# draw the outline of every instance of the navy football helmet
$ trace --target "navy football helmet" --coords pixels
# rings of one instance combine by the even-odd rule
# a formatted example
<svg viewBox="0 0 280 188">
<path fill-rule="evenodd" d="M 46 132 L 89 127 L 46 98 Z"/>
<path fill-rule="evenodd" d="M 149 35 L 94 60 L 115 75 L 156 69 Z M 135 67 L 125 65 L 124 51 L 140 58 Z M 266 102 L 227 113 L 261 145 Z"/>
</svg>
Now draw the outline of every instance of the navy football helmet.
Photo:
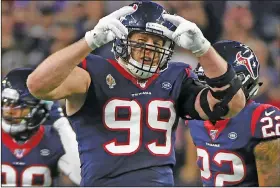
<svg viewBox="0 0 280 188">
<path fill-rule="evenodd" d="M 4 78 L 2 82 L 2 127 L 5 132 L 13 136 L 17 136 L 24 132 L 23 136 L 31 135 L 27 133 L 33 132 L 38 129 L 41 124 L 45 121 L 49 114 L 49 111 L 53 103 L 50 101 L 46 101 L 38 99 L 31 95 L 27 87 L 26 83 L 28 75 L 33 71 L 33 69 L 25 68 L 21 68 L 19 69 L 15 69 L 9 72 Z"/>
<path fill-rule="evenodd" d="M 260 65 L 257 58 L 252 49 L 247 46 L 246 45 L 236 41 L 226 40 L 216 42 L 216 43 L 212 45 L 217 52 L 230 64 L 231 64 L 235 71 L 237 75 L 242 82 L 242 88 L 247 100 L 251 99 L 251 98 L 257 94 L 259 87 L 263 84 L 259 80 Z M 206 84 L 204 70 L 199 63 L 194 71 L 197 74 L 199 81 Z"/>
<path fill-rule="evenodd" d="M 137 9 L 135 12 L 120 19 L 121 23 L 128 29 L 128 37 L 125 39 L 116 39 L 113 44 L 113 51 L 115 55 L 116 59 L 121 58 L 125 63 L 126 68 L 133 74 L 139 78 L 146 79 L 150 77 L 154 74 L 167 67 L 167 62 L 171 59 L 175 45 L 175 43 L 171 40 L 170 40 L 172 33 L 176 30 L 176 26 L 169 22 L 163 19 L 162 14 L 167 13 L 165 9 L 160 5 L 156 3 L 152 2 L 137 2 L 130 5 Z M 159 62 L 156 66 L 152 65 L 144 65 L 144 58 L 142 62 L 135 61 L 131 56 L 131 49 L 134 48 L 142 49 L 144 52 L 144 57 L 146 50 L 155 52 L 151 61 L 153 62 L 156 53 L 160 55 Z M 163 47 L 159 47 L 157 46 L 130 40 L 129 39 L 134 32 L 138 32 L 155 35 L 160 37 L 163 39 L 164 43 Z"/>
</svg>

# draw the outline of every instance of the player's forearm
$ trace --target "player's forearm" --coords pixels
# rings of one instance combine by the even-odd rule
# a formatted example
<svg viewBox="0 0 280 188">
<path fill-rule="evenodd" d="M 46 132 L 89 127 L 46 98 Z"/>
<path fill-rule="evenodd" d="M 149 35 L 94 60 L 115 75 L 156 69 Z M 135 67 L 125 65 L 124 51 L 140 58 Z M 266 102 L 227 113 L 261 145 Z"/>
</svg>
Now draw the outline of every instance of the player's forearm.
<svg viewBox="0 0 280 188">
<path fill-rule="evenodd" d="M 208 51 L 202 56 L 199 59 L 199 61 L 201 65 L 203 68 L 205 75 L 209 78 L 215 78 L 220 76 L 227 72 L 227 62 L 217 53 L 213 47 L 210 47 Z"/>
<path fill-rule="evenodd" d="M 221 118 L 230 118 L 236 116 L 244 107 L 246 103 L 245 95 L 244 94 L 241 88 L 236 94 L 235 94 L 231 100 L 228 105 L 229 109 L 228 113 L 224 116 Z M 197 96 L 195 102 L 195 109 L 198 113 L 202 119 L 206 120 L 210 119 L 209 118 L 206 114 L 202 108 L 201 103 L 201 96 L 202 90 Z M 221 101 L 214 98 L 211 93 L 212 92 L 208 91 L 207 98 L 210 110 L 213 111 L 215 104 L 216 104 Z"/>
<path fill-rule="evenodd" d="M 67 77 L 78 64 L 93 50 L 89 47 L 84 39 L 72 44 L 67 47 L 60 50 L 51 55 L 42 62 L 28 78 L 27 83 L 29 90 L 33 93 L 46 93 L 51 91 L 58 87 Z"/>
<path fill-rule="evenodd" d="M 279 153 L 280 149 L 280 138 L 276 139 L 278 140 L 273 140 L 261 143 L 256 146 L 255 151 L 255 155 L 258 174 L 259 184 L 259 186 L 280 186 L 280 157 Z"/>
<path fill-rule="evenodd" d="M 218 102 L 227 98 L 228 102 L 229 111 L 220 116 L 222 118 L 229 118 L 233 117 L 239 113 L 244 107 L 246 103 L 246 99 L 244 93 L 240 88 L 241 84 L 235 75 L 235 73 L 225 60 L 217 53 L 213 47 L 210 47 L 208 51 L 203 55 L 199 59 L 200 63 L 203 68 L 205 74 L 208 78 L 206 81 L 211 88 L 212 91 L 207 93 L 207 99 L 209 107 L 212 112 L 214 107 Z M 205 119 L 209 119 L 208 114 L 202 108 L 200 102 L 201 98 L 200 94 L 196 97 L 195 108 L 200 115 L 201 118 Z M 202 98 L 205 99 L 205 91 Z M 228 88 L 231 87 L 231 89 Z"/>
</svg>

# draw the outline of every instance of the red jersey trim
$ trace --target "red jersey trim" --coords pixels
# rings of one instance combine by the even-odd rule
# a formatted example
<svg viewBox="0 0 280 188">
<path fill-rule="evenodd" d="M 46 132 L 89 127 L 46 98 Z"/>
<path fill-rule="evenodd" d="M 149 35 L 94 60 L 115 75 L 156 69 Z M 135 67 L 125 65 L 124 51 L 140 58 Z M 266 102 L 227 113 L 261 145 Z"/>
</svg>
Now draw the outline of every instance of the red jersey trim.
<svg viewBox="0 0 280 188">
<path fill-rule="evenodd" d="M 141 87 L 140 84 L 139 84 L 137 79 L 127 72 L 127 70 L 126 70 L 120 65 L 119 64 L 119 63 L 114 60 L 110 59 L 107 59 L 107 61 L 111 63 L 118 71 L 119 72 L 127 79 L 131 81 L 131 82 L 139 88 L 143 90 L 147 89 L 151 83 L 160 75 L 156 73 L 151 77 L 149 79 L 148 77 L 145 87 Z"/>
<path fill-rule="evenodd" d="M 185 70 L 188 78 L 190 75 L 190 70 L 192 69 L 189 68 L 185 68 Z"/>
<path fill-rule="evenodd" d="M 42 139 L 44 135 L 44 130 L 45 132 L 44 126 L 40 126 L 39 130 L 28 140 L 23 144 L 19 144 L 15 141 L 13 139 L 8 133 L 5 133 L 2 129 L 2 139 L 3 143 L 6 147 L 10 149 L 10 150 L 15 156 L 15 150 L 18 149 L 22 149 L 23 151 L 23 153 L 21 157 L 20 158 L 24 156 L 28 153 L 39 144 Z M 18 157 L 17 155 L 16 157 Z"/>
<path fill-rule="evenodd" d="M 82 68 L 86 70 L 87 66 L 87 61 L 88 60 L 84 59 L 82 61 Z"/>
<path fill-rule="evenodd" d="M 215 125 L 212 124 L 209 120 L 204 122 L 204 126 L 206 129 L 208 133 L 208 134 L 212 140 L 215 140 L 225 128 L 230 120 L 231 119 L 224 119 L 226 120 L 221 120 L 217 121 Z M 211 134 L 211 130 L 216 130 L 217 132 L 212 135 Z"/>
</svg>

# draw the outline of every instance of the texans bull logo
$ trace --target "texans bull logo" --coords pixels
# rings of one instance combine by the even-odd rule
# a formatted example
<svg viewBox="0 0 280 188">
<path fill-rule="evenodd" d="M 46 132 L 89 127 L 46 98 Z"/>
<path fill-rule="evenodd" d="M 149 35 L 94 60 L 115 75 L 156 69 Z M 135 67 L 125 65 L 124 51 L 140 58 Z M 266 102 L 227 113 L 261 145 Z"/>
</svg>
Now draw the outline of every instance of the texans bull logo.
<svg viewBox="0 0 280 188">
<path fill-rule="evenodd" d="M 255 75 L 254 70 L 253 72 L 253 67 L 254 69 L 257 65 L 256 66 L 256 62 L 253 61 L 252 65 L 250 59 L 254 57 L 253 56 L 252 54 L 250 57 L 246 57 L 242 56 L 242 55 L 241 51 L 237 53 L 236 56 L 236 60 L 239 65 L 242 65 L 246 67 L 250 74 L 253 79 L 257 79 L 258 75 Z"/>
</svg>

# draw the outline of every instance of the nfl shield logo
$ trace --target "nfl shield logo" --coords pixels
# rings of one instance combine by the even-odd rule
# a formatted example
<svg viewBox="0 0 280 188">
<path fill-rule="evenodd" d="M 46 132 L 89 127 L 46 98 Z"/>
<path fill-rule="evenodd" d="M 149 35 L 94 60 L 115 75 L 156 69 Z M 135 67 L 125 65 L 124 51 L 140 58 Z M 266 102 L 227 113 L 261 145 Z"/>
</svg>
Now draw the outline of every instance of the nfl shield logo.
<svg viewBox="0 0 280 188">
<path fill-rule="evenodd" d="M 143 81 L 138 81 L 137 79 L 137 85 L 138 83 L 141 88 L 145 88 L 146 86 L 147 80 L 142 82 Z"/>
<path fill-rule="evenodd" d="M 24 154 L 25 150 L 26 149 L 15 149 L 14 151 L 14 155 L 18 158 L 22 158 Z"/>
<path fill-rule="evenodd" d="M 218 131 L 219 130 L 210 130 L 210 136 L 212 140 L 216 139 L 216 135 Z"/>
</svg>

